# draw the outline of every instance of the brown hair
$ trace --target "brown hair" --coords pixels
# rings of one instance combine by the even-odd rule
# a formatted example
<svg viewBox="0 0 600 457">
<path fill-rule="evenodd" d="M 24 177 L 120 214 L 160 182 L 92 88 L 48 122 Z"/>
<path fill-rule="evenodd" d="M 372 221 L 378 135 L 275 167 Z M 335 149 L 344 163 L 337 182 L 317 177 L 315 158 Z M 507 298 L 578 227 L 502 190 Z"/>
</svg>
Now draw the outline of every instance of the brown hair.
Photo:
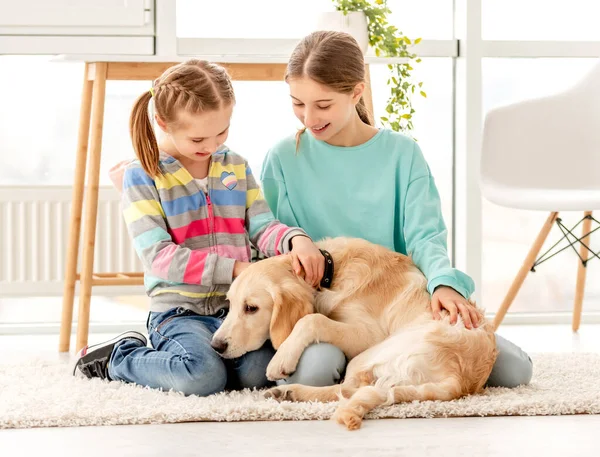
<svg viewBox="0 0 600 457">
<path fill-rule="evenodd" d="M 167 69 L 159 78 L 154 81 L 151 91 L 143 93 L 135 102 L 130 117 L 130 134 L 135 152 L 145 172 L 151 177 L 155 177 L 161 174 L 159 166 L 159 149 L 148 111 L 149 102 L 153 97 L 155 113 L 167 124 L 176 125 L 178 121 L 178 113 L 182 110 L 194 114 L 209 111 L 216 110 L 235 102 L 231 79 L 223 67 L 203 60 L 191 59 Z"/>
<path fill-rule="evenodd" d="M 358 83 L 365 82 L 365 64 L 363 54 L 356 40 L 350 35 L 344 32 L 326 31 L 317 31 L 303 38 L 293 51 L 288 63 L 285 76 L 286 82 L 293 78 L 307 77 L 340 93 L 350 94 Z M 360 119 L 369 126 L 374 124 L 362 96 L 356 106 Z M 307 129 L 303 128 L 296 134 L 296 145 L 299 145 L 300 135 Z"/>
</svg>

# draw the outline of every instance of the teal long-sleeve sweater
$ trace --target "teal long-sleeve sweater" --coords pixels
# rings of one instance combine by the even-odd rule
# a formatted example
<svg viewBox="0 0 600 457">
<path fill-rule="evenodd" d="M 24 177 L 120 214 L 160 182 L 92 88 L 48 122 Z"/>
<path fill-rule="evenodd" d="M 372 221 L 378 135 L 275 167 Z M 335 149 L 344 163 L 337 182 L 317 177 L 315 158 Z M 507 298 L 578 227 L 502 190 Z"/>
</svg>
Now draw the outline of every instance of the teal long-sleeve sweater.
<svg viewBox="0 0 600 457">
<path fill-rule="evenodd" d="M 286 225 L 303 228 L 314 241 L 327 237 L 345 236 L 362 238 L 410 256 L 427 278 L 429 292 L 442 285 L 451 287 L 468 299 L 474 291 L 474 281 L 466 274 L 452 267 L 447 252 L 447 230 L 442 215 L 439 195 L 431 172 L 417 143 L 404 135 L 387 129 L 382 129 L 366 143 L 352 147 L 333 146 L 316 139 L 308 132 L 302 133 L 298 152 L 294 135 L 277 143 L 269 152 L 263 165 L 261 178 L 265 197 L 276 218 Z"/>
</svg>

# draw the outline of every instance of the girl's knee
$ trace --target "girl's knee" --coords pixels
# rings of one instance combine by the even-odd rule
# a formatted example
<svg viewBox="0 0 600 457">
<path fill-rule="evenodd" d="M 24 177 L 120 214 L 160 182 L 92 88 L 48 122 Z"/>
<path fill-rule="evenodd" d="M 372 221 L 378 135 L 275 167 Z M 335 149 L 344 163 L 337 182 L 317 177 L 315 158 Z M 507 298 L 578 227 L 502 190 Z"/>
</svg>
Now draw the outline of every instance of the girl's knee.
<svg viewBox="0 0 600 457">
<path fill-rule="evenodd" d="M 172 389 L 187 395 L 207 396 L 225 390 L 227 379 L 227 370 L 225 365 L 221 359 L 217 357 L 206 357 L 189 354 L 182 357 L 184 365 L 183 369 L 179 370 L 173 376 Z"/>
<path fill-rule="evenodd" d="M 326 386 L 338 384 L 345 370 L 346 364 L 346 358 L 343 352 L 335 346 L 327 343 L 310 344 L 304 351 L 297 366 L 296 372 L 279 384 L 290 384 L 295 383 L 312 386 Z"/>
<path fill-rule="evenodd" d="M 270 381 L 266 378 L 266 369 L 275 352 L 269 341 L 261 348 L 255 351 L 250 352 L 246 354 L 237 362 L 236 371 L 238 382 L 238 388 L 262 388 L 271 385 Z"/>
<path fill-rule="evenodd" d="M 525 385 L 529 384 L 532 378 L 533 374 L 533 362 L 528 356 L 527 359 L 523 361 L 522 366 L 520 370 L 520 378 L 518 379 L 519 383 L 518 385 Z"/>
<path fill-rule="evenodd" d="M 512 388 L 521 385 L 527 385 L 531 381 L 533 373 L 533 363 L 530 357 L 520 348 L 513 343 L 496 334 L 497 346 L 499 353 L 488 381 L 487 385 L 493 387 L 507 387 Z"/>
<path fill-rule="evenodd" d="M 514 363 L 514 367 L 512 379 L 512 383 L 516 386 L 521 385 L 525 385 L 529 384 L 532 378 L 533 372 L 533 363 L 531 359 L 527 354 L 523 352 L 521 356 L 517 359 L 518 361 Z"/>
<path fill-rule="evenodd" d="M 500 364 L 496 364 L 493 369 L 489 379 L 487 385 L 493 387 L 504 387 L 513 388 L 522 385 L 527 385 L 531 380 L 533 372 L 533 364 L 530 359 L 518 361 L 514 360 L 506 361 L 500 360 Z"/>
</svg>

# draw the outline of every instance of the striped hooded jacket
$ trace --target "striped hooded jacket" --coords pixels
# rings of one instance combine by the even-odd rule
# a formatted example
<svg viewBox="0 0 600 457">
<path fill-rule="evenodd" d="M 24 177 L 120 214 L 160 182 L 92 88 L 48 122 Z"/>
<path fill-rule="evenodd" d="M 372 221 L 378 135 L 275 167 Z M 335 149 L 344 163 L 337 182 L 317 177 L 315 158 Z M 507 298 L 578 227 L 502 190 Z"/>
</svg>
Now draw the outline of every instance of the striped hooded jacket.
<svg viewBox="0 0 600 457">
<path fill-rule="evenodd" d="M 151 297 L 150 310 L 161 312 L 176 307 L 183 307 L 204 315 L 211 315 L 228 306 L 225 296 L 232 281 L 232 274 L 235 260 L 250 262 L 251 243 L 267 257 L 289 252 L 289 242 L 294 235 L 307 235 L 300 228 L 291 228 L 275 220 L 247 163 L 243 158 L 224 146 L 212 156 L 208 176 L 208 196 L 204 193 L 189 172 L 174 158 L 161 152 L 159 165 L 162 175 L 153 179 L 147 175 L 137 160 L 126 167 L 123 179 L 122 203 L 125 221 L 136 251 L 144 267 L 144 281 L 147 294 Z"/>
</svg>

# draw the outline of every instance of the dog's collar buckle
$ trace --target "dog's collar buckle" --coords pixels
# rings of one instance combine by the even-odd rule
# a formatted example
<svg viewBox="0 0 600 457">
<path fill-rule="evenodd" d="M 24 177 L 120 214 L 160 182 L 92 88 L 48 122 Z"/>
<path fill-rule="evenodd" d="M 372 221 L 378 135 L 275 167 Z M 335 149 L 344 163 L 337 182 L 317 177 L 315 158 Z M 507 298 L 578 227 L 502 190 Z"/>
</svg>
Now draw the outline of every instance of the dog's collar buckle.
<svg viewBox="0 0 600 457">
<path fill-rule="evenodd" d="M 323 255 L 325 259 L 325 265 L 323 277 L 320 283 L 320 287 L 325 288 L 330 288 L 331 284 L 333 280 L 334 270 L 334 262 L 332 257 L 330 253 L 326 250 L 320 249 L 320 251 Z"/>
</svg>

